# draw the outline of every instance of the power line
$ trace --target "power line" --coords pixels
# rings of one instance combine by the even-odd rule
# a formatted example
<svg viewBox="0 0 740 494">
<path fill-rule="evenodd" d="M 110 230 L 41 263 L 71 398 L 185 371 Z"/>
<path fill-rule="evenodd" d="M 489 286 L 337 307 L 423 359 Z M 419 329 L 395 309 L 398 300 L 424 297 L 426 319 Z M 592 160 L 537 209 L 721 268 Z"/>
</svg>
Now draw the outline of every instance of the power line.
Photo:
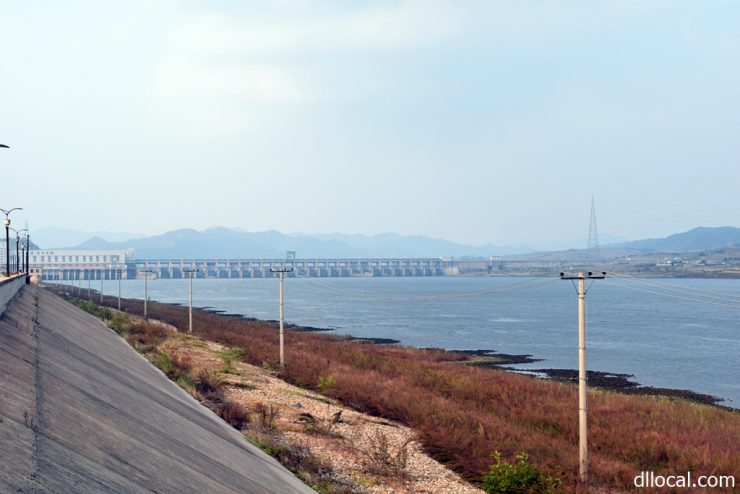
<svg viewBox="0 0 740 494">
<path fill-rule="evenodd" d="M 606 284 L 644 293 L 648 293 L 666 297 L 695 302 L 700 303 L 704 303 L 719 306 L 727 307 L 736 309 L 740 309 L 740 305 L 725 303 L 709 299 L 703 299 L 656 291 L 643 288 L 605 281 Z"/>
<path fill-rule="evenodd" d="M 355 289 L 307 277 L 301 277 L 301 279 L 310 280 L 312 284 L 338 292 L 349 293 L 356 296 L 365 298 L 369 300 L 382 301 L 415 301 L 460 298 L 475 296 L 504 293 L 538 287 L 555 283 L 559 280 L 537 278 L 524 280 L 519 282 L 501 286 L 479 290 L 460 292 L 446 292 L 434 294 L 422 295 L 380 296 L 374 293 Z"/>
<path fill-rule="evenodd" d="M 627 274 L 614 273 L 610 272 L 610 276 L 628 281 L 632 281 L 636 283 L 652 286 L 665 290 L 686 293 L 714 299 L 740 303 L 740 296 L 730 294 L 695 288 L 667 283 L 635 277 Z"/>
</svg>

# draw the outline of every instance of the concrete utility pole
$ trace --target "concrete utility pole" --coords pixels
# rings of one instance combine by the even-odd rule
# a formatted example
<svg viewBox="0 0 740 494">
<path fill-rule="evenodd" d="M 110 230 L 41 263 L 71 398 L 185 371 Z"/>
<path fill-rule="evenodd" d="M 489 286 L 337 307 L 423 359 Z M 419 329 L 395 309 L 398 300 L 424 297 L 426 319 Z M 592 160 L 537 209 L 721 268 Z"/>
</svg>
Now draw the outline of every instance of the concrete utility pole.
<svg viewBox="0 0 740 494">
<path fill-rule="evenodd" d="M 154 271 L 148 268 L 143 270 L 140 272 L 144 273 L 145 285 L 144 309 L 144 319 L 147 320 L 148 318 L 147 310 L 148 294 L 148 273 L 150 273 Z"/>
<path fill-rule="evenodd" d="M 88 283 L 88 300 L 92 301 L 91 296 L 91 275 L 90 271 L 86 270 L 85 271 L 85 275 L 87 279 Z"/>
<path fill-rule="evenodd" d="M 101 270 L 100 279 L 100 302 L 101 306 L 103 304 L 104 296 L 104 287 L 103 283 L 104 281 L 104 277 L 102 272 Z"/>
<path fill-rule="evenodd" d="M 605 278 L 606 273 L 595 274 L 591 272 L 585 273 L 580 272 L 575 276 L 567 276 L 561 272 L 560 277 L 564 280 L 577 280 L 578 308 L 578 345 L 579 367 L 579 473 L 580 481 L 585 484 L 588 482 L 588 452 L 587 429 L 587 380 L 586 357 L 586 323 L 585 296 L 588 290 L 585 287 L 585 280 L 588 279 L 592 280 Z"/>
<path fill-rule="evenodd" d="M 117 270 L 118 280 L 118 310 L 121 311 L 121 289 L 122 271 L 119 267 Z"/>
<path fill-rule="evenodd" d="M 283 268 L 275 269 L 271 268 L 269 272 L 275 273 L 279 273 L 279 335 L 280 357 L 280 367 L 284 368 L 285 364 L 284 353 L 284 303 L 283 290 L 284 274 L 293 271 L 293 267 L 289 268 Z"/>
<path fill-rule="evenodd" d="M 193 294 L 193 279 L 194 273 L 197 273 L 199 271 L 198 268 L 190 268 L 185 270 L 185 272 L 189 273 L 189 333 L 192 334 L 193 328 L 192 308 Z"/>
</svg>

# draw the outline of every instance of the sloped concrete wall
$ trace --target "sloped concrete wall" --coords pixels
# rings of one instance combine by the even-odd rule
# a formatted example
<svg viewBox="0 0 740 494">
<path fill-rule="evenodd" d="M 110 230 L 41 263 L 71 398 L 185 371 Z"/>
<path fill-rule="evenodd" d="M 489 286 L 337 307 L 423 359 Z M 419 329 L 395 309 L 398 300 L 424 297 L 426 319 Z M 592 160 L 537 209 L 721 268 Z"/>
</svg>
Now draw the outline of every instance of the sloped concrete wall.
<svg viewBox="0 0 740 494">
<path fill-rule="evenodd" d="M 247 442 L 244 437 L 174 384 L 98 320 L 48 292 L 33 285 L 26 285 L 9 305 L 0 321 L 0 492 L 149 493 L 303 493 L 313 492 L 274 460 Z"/>
<path fill-rule="evenodd" d="M 24 286 L 26 277 L 25 275 L 20 275 L 0 281 L 0 314 L 2 314 L 9 301 L 13 299 L 20 289 Z"/>
</svg>

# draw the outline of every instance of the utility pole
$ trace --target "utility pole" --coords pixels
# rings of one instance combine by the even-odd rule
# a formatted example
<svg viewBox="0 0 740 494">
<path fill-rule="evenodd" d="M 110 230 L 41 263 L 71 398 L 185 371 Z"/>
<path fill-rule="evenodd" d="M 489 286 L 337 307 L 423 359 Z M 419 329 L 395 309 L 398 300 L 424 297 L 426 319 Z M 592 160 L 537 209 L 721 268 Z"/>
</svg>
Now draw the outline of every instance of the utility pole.
<svg viewBox="0 0 740 494">
<path fill-rule="evenodd" d="M 595 274 L 591 272 L 584 273 L 580 272 L 575 276 L 567 276 L 561 272 L 560 276 L 562 280 L 577 280 L 578 308 L 578 346 L 579 368 L 579 471 L 580 481 L 584 484 L 588 483 L 588 452 L 587 429 L 587 380 L 586 357 L 586 323 L 585 296 L 588 290 L 585 286 L 585 280 L 605 279 L 606 272 Z"/>
<path fill-rule="evenodd" d="M 117 268 L 118 282 L 118 310 L 121 311 L 121 288 L 122 270 L 119 268 Z"/>
<path fill-rule="evenodd" d="M 284 274 L 293 271 L 294 268 L 284 268 L 275 269 L 271 268 L 269 272 L 275 273 L 279 273 L 279 335 L 280 357 L 280 367 L 284 368 L 285 364 L 284 353 L 284 305 L 283 288 Z"/>
<path fill-rule="evenodd" d="M 101 306 L 103 304 L 104 296 L 104 284 L 103 286 L 104 278 L 103 272 L 104 271 L 100 270 L 100 302 Z"/>
<path fill-rule="evenodd" d="M 91 297 L 91 274 L 89 270 L 85 270 L 85 275 L 87 279 L 88 283 L 88 300 L 92 300 Z"/>
<path fill-rule="evenodd" d="M 152 270 L 147 268 L 143 270 L 140 272 L 144 273 L 145 285 L 144 309 L 144 319 L 147 320 L 148 318 L 147 312 L 148 290 L 148 273 L 150 273 L 154 271 Z"/>
<path fill-rule="evenodd" d="M 185 270 L 185 272 L 189 273 L 189 333 L 192 334 L 193 328 L 192 306 L 193 296 L 193 279 L 194 273 L 197 273 L 199 271 L 198 268 L 191 267 L 191 268 Z"/>
</svg>

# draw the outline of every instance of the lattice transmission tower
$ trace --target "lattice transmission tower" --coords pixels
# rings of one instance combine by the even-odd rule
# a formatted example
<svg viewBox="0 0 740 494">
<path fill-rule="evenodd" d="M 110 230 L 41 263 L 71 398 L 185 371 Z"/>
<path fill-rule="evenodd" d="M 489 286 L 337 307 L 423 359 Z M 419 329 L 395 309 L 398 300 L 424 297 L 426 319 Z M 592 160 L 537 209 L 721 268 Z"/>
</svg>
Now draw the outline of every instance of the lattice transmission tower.
<svg viewBox="0 0 740 494">
<path fill-rule="evenodd" d="M 592 196 L 591 202 L 591 206 L 589 227 L 587 248 L 590 250 L 597 250 L 599 247 L 598 232 L 597 225 L 595 208 L 594 197 Z"/>
</svg>

